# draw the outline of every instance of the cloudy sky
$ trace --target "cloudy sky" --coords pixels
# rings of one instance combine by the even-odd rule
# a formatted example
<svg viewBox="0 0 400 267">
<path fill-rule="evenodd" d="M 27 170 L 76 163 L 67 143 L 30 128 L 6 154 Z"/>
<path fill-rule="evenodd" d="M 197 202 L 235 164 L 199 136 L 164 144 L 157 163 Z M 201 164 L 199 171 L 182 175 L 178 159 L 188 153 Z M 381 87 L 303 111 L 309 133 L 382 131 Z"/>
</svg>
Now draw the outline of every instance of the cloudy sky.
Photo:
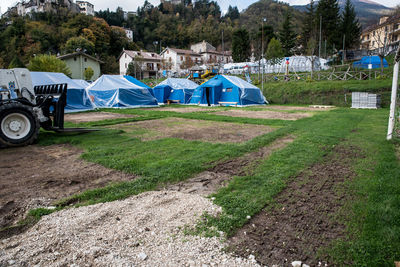
<svg viewBox="0 0 400 267">
<path fill-rule="evenodd" d="M 112 1 L 108 0 L 90 0 L 88 1 L 95 5 L 95 10 L 105 9 L 110 8 L 110 10 L 115 10 L 119 5 L 125 10 L 136 11 L 137 7 L 143 5 L 144 0 L 116 0 Z M 249 5 L 259 0 L 230 0 L 232 1 L 224 0 L 218 0 L 218 2 L 221 6 L 222 10 L 226 10 L 229 5 L 235 6 L 236 4 L 240 10 L 245 8 Z M 7 8 L 15 4 L 18 0 L 0 0 L 0 12 L 3 13 L 7 10 Z M 393 7 L 400 4 L 400 0 L 375 0 L 375 2 L 382 4 L 389 7 Z M 310 0 L 282 0 L 292 5 L 301 4 L 307 4 Z M 151 4 L 158 5 L 160 1 L 158 0 L 150 0 Z"/>
</svg>

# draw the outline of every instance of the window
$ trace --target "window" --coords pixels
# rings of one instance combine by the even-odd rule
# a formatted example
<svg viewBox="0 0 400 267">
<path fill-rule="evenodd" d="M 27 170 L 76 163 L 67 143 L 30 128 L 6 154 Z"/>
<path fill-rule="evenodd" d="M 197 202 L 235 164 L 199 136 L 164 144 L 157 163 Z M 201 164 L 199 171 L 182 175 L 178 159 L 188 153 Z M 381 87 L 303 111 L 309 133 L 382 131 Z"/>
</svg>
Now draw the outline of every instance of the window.
<svg viewBox="0 0 400 267">
<path fill-rule="evenodd" d="M 169 50 L 167 50 L 167 54 L 169 54 Z"/>
<path fill-rule="evenodd" d="M 183 61 L 183 56 L 180 56 L 180 60 Z"/>
<path fill-rule="evenodd" d="M 125 58 L 127 58 L 127 54 L 125 54 Z"/>
<path fill-rule="evenodd" d="M 226 92 L 232 92 L 232 88 L 228 88 L 227 87 Z"/>
<path fill-rule="evenodd" d="M 125 63 L 125 68 L 127 68 L 127 63 Z"/>
<path fill-rule="evenodd" d="M 77 61 L 77 59 L 78 58 L 74 57 L 74 61 Z"/>
<path fill-rule="evenodd" d="M 87 62 L 87 58 L 84 58 L 84 62 Z"/>
</svg>

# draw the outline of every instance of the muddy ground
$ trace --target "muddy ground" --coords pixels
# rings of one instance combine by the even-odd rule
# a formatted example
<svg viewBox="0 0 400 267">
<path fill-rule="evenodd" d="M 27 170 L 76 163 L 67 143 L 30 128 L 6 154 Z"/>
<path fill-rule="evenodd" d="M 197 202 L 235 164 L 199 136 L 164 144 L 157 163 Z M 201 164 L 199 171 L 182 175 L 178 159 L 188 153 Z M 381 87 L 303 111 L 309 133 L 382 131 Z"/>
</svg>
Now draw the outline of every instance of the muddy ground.
<svg viewBox="0 0 400 267">
<path fill-rule="evenodd" d="M 157 108 L 153 108 L 147 109 L 145 110 L 162 111 L 168 111 L 182 113 L 202 112 L 208 112 L 218 110 L 214 108 L 210 108 L 192 107 L 177 107 L 165 106 L 167 107 Z"/>
<path fill-rule="evenodd" d="M 294 136 L 288 136 L 276 140 L 269 145 L 261 148 L 257 151 L 249 153 L 237 158 L 226 161 L 220 162 L 214 167 L 197 175 L 193 178 L 170 186 L 166 189 L 180 192 L 198 194 L 203 196 L 207 196 L 216 192 L 220 188 L 227 185 L 228 182 L 235 176 L 242 176 L 251 175 L 258 164 L 270 156 L 274 151 L 282 149 L 294 141 Z"/>
<path fill-rule="evenodd" d="M 329 156 L 321 163 L 317 163 L 293 179 L 288 185 L 275 199 L 276 204 L 270 209 L 264 210 L 254 217 L 229 240 L 231 248 L 243 257 L 247 257 L 251 254 L 255 256 L 257 261 L 264 265 L 288 266 L 292 261 L 300 261 L 312 266 L 318 266 L 320 261 L 323 267 L 327 263 L 324 255 L 318 256 L 318 250 L 328 246 L 332 241 L 344 236 L 344 225 L 338 223 L 331 215 L 337 213 L 346 200 L 346 196 L 342 195 L 340 189 L 344 187 L 343 182 L 353 178 L 355 174 L 350 166 L 353 159 L 362 157 L 355 147 L 346 147 L 339 146 L 334 149 L 333 154 Z"/>
<path fill-rule="evenodd" d="M 169 137 L 190 140 L 194 140 L 205 141 L 215 143 L 244 142 L 259 136 L 270 132 L 275 129 L 269 126 L 245 124 L 234 123 L 218 122 L 202 120 L 197 120 L 178 118 L 165 118 L 155 120 L 134 122 L 109 126 L 109 128 L 124 130 L 128 135 L 141 138 L 144 141 L 152 140 Z"/>
<path fill-rule="evenodd" d="M 232 110 L 221 111 L 213 113 L 213 114 L 226 116 L 239 117 L 243 117 L 261 119 L 270 119 L 291 120 L 297 120 L 299 119 L 313 116 L 313 114 L 311 113 L 305 113 L 299 112 L 293 113 L 274 111 L 266 110 L 256 111 L 252 111 L 236 109 L 230 109 Z"/>
<path fill-rule="evenodd" d="M 100 121 L 105 120 L 123 118 L 129 118 L 136 117 L 135 115 L 121 114 L 117 113 L 105 112 L 88 112 L 84 113 L 75 113 L 65 114 L 64 120 L 67 122 L 77 123 L 90 122 Z"/>
<path fill-rule="evenodd" d="M 106 168 L 102 166 L 82 160 L 79 157 L 83 151 L 68 145 L 56 145 L 44 147 L 36 145 L 26 147 L 3 149 L 0 152 L 0 229 L 13 224 L 20 220 L 29 209 L 52 205 L 55 201 L 92 188 L 102 187 L 112 182 L 117 182 L 130 180 L 135 178 L 134 176 Z"/>
</svg>

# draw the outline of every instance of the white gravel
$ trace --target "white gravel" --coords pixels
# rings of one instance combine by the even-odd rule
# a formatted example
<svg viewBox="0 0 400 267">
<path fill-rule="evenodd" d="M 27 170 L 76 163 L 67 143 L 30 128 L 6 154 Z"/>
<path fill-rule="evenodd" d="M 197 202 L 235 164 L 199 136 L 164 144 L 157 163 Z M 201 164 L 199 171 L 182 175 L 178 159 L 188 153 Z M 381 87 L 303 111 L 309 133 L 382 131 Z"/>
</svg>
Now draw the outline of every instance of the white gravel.
<svg viewBox="0 0 400 267">
<path fill-rule="evenodd" d="M 182 229 L 186 225 L 194 225 L 201 214 L 206 211 L 212 214 L 220 213 L 220 208 L 212 204 L 210 200 L 197 195 L 168 191 L 157 191 L 144 193 L 124 200 L 84 207 L 70 209 L 54 213 L 45 217 L 36 225 L 23 234 L 1 241 L 0 246 L 0 266 L 7 266 L 11 264 L 17 266 L 135 266 L 258 266 L 253 259 L 249 260 L 236 257 L 223 251 L 224 245 L 221 238 L 205 238 L 194 236 L 185 236 Z"/>
</svg>

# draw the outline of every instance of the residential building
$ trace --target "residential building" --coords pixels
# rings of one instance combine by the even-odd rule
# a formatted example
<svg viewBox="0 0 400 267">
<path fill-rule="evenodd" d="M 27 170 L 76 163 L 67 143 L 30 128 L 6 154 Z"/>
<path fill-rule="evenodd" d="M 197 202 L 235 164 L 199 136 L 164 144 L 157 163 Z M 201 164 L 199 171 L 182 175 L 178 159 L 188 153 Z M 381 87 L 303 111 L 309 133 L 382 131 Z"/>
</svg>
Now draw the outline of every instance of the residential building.
<svg viewBox="0 0 400 267">
<path fill-rule="evenodd" d="M 191 50 L 187 50 L 172 48 L 168 47 L 161 52 L 161 56 L 163 61 L 163 70 L 169 70 L 180 73 L 184 70 L 190 69 L 193 66 L 202 64 L 202 55 Z"/>
<path fill-rule="evenodd" d="M 191 50 L 195 52 L 196 53 L 201 54 L 202 57 L 202 61 L 206 64 L 216 64 L 223 63 L 225 64 L 233 62 L 232 55 L 233 54 L 229 51 L 222 51 L 224 52 L 217 51 L 217 49 L 209 43 L 204 40 L 202 42 L 195 44 L 191 45 Z"/>
<path fill-rule="evenodd" d="M 119 57 L 120 71 L 120 75 L 126 75 L 128 70 L 129 65 L 131 62 L 135 62 L 137 66 L 141 69 L 142 75 L 140 75 L 144 78 L 154 77 L 161 68 L 162 64 L 162 59 L 160 55 L 156 53 L 151 52 L 139 51 L 126 50 L 124 49 Z"/>
<path fill-rule="evenodd" d="M 129 29 L 124 28 L 124 30 L 128 39 L 131 41 L 133 41 L 133 31 Z"/>
<path fill-rule="evenodd" d="M 25 1 L 18 2 L 14 7 L 9 8 L 8 12 L 2 15 L 5 17 L 9 17 L 12 14 L 16 14 L 20 16 L 29 16 L 34 12 L 38 13 L 47 12 L 55 12 L 59 6 L 60 7 L 67 8 L 71 12 L 76 13 L 80 13 L 80 7 L 71 0 L 29 0 Z"/>
<path fill-rule="evenodd" d="M 177 5 L 182 3 L 182 0 L 161 0 L 162 5 L 163 4 L 168 3 L 174 4 L 172 5 Z"/>
<path fill-rule="evenodd" d="M 132 17 L 137 16 L 137 12 L 133 11 L 123 11 L 124 16 L 124 20 L 128 20 L 129 17 Z"/>
<path fill-rule="evenodd" d="M 386 54 L 396 49 L 399 44 L 400 40 L 400 14 L 390 16 L 385 16 L 381 17 L 379 23 L 371 26 L 367 28 L 362 32 L 361 37 L 361 48 L 373 52 L 385 48 L 386 51 L 384 53 Z"/>
<path fill-rule="evenodd" d="M 78 52 L 64 55 L 57 57 L 60 59 L 64 61 L 67 65 L 71 71 L 73 80 L 74 79 L 85 79 L 84 74 L 85 70 L 89 67 L 93 68 L 94 73 L 93 78 L 92 76 L 91 80 L 95 80 L 101 76 L 100 64 L 105 63 L 100 60 L 96 58 L 84 53 L 80 51 Z"/>
<path fill-rule="evenodd" d="M 94 16 L 94 5 L 86 1 L 76 1 L 76 3 L 80 8 L 80 12 L 84 14 Z"/>
</svg>

